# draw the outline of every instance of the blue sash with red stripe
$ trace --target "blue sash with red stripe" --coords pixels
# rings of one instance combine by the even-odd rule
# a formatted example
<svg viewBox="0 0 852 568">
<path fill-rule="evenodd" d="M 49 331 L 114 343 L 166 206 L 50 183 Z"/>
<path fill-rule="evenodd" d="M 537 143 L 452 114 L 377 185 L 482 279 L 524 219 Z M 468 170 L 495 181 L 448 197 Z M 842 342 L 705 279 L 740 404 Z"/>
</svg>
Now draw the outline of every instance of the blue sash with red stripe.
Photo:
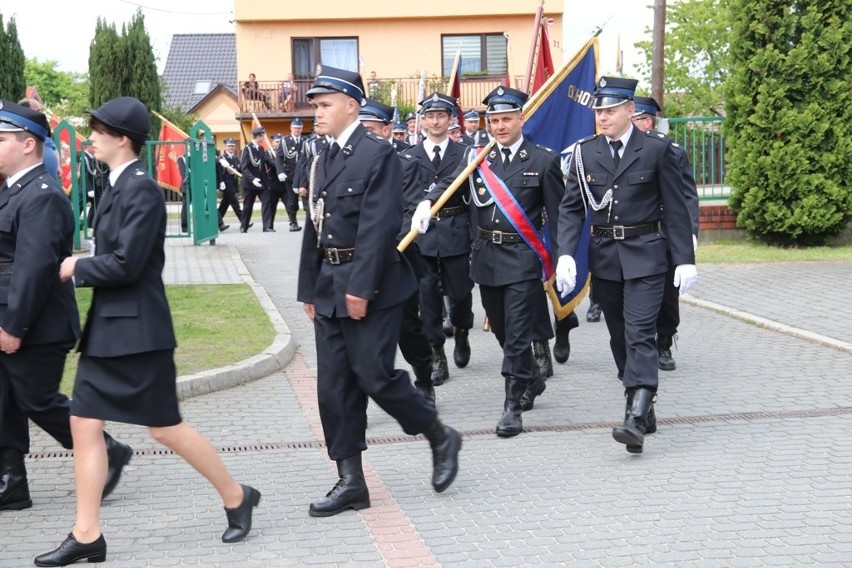
<svg viewBox="0 0 852 568">
<path fill-rule="evenodd" d="M 495 203 L 516 231 L 538 256 L 541 261 L 544 281 L 549 280 L 554 271 L 552 255 L 542 239 L 539 233 L 503 180 L 493 173 L 486 159 L 481 162 L 477 169 L 482 177 L 485 186 Z"/>
</svg>

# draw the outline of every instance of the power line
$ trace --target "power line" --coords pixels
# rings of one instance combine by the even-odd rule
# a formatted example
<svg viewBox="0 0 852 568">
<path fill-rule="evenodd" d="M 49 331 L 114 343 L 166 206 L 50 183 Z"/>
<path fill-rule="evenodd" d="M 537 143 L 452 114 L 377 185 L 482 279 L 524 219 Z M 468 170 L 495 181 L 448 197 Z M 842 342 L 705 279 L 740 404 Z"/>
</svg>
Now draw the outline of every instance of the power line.
<svg viewBox="0 0 852 568">
<path fill-rule="evenodd" d="M 129 5 L 138 7 L 147 10 L 173 14 L 196 16 L 210 16 L 231 15 L 232 11 L 201 12 L 195 12 L 165 9 L 153 7 L 127 0 L 119 0 L 122 2 Z"/>
</svg>

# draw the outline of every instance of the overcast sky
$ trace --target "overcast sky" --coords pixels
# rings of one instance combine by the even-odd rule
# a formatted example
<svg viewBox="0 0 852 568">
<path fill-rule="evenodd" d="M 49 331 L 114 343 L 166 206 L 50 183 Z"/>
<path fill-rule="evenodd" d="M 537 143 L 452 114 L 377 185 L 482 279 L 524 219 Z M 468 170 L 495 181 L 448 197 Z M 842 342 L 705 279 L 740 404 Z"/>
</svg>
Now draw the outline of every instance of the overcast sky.
<svg viewBox="0 0 852 568">
<path fill-rule="evenodd" d="M 82 0 L 72 1 L 0 0 L 0 12 L 6 21 L 15 16 L 20 42 L 27 58 L 57 61 L 60 71 L 86 72 L 88 68 L 88 51 L 99 16 L 115 24 L 117 29 L 130 20 L 138 8 L 142 8 L 148 33 L 151 38 L 159 70 L 163 69 L 173 33 L 233 33 L 233 0 Z M 644 30 L 651 27 L 653 20 L 652 0 L 597 0 L 593 3 L 583 0 L 560 0 L 565 3 L 563 49 L 566 59 L 571 56 L 597 26 L 606 23 L 600 38 L 600 68 L 603 73 L 615 71 L 616 47 L 620 34 L 625 74 L 639 77 L 634 65 L 643 60 L 643 55 L 633 48 L 634 43 L 644 38 Z M 482 4 L 487 11 L 486 0 L 470 0 Z M 313 0 L 318 6 L 322 0 Z"/>
</svg>

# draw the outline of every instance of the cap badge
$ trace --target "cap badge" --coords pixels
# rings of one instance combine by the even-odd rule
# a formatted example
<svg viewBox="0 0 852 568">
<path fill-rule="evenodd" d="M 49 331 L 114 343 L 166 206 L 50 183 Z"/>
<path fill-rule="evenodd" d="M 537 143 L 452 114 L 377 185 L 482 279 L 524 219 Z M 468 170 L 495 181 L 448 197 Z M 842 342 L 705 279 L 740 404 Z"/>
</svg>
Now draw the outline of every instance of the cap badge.
<svg viewBox="0 0 852 568">
<path fill-rule="evenodd" d="M 604 86 L 605 88 L 607 84 L 605 78 L 602 77 L 599 82 L 599 86 L 603 88 Z"/>
<path fill-rule="evenodd" d="M 505 92 L 502 86 L 499 86 L 497 90 L 497 94 L 501 96 L 504 95 L 504 91 Z"/>
<path fill-rule="evenodd" d="M 432 97 L 432 101 L 434 102 L 438 102 L 440 99 L 439 95 L 436 93 L 434 93 Z"/>
</svg>

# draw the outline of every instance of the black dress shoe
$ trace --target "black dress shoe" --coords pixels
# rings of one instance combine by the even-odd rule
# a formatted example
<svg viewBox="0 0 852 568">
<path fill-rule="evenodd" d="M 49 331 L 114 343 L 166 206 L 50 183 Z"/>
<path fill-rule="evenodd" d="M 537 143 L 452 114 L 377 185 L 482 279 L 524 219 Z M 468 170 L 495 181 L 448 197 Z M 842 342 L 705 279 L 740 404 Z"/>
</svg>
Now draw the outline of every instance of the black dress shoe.
<svg viewBox="0 0 852 568">
<path fill-rule="evenodd" d="M 455 345 L 453 353 L 454 362 L 457 367 L 462 368 L 466 367 L 470 360 L 471 354 L 471 350 L 468 337 L 469 333 L 469 329 L 457 328 L 454 335 Z"/>
<path fill-rule="evenodd" d="M 231 226 L 223 224 L 218 227 L 219 232 L 223 232 L 229 228 Z"/>
<path fill-rule="evenodd" d="M 22 510 L 32 507 L 32 501 L 29 493 L 27 475 L 23 455 L 20 451 L 12 449 L 2 449 L 0 453 L 0 510 Z"/>
<path fill-rule="evenodd" d="M 294 223 L 290 223 L 290 226 L 289 231 L 292 232 L 297 232 L 302 230 L 302 228 L 297 224 L 299 223 L 292 222 Z"/>
<path fill-rule="evenodd" d="M 599 322 L 601 317 L 602 311 L 600 304 L 596 303 L 592 303 L 589 307 L 586 316 L 586 321 L 591 323 L 594 322 Z"/>
<path fill-rule="evenodd" d="M 263 232 L 275 232 L 277 231 L 273 228 L 265 228 L 264 227 Z"/>
<path fill-rule="evenodd" d="M 336 515 L 348 509 L 359 510 L 370 507 L 369 491 L 365 481 L 362 465 L 361 452 L 337 462 L 339 480 L 325 497 L 311 503 L 309 507 L 309 515 L 315 517 L 324 517 Z"/>
<path fill-rule="evenodd" d="M 108 460 L 108 472 L 102 496 L 104 498 L 111 494 L 117 485 L 121 476 L 123 469 L 129 462 L 134 452 L 131 447 L 115 440 L 109 435 L 105 433 L 105 437 Z"/>
<path fill-rule="evenodd" d="M 433 471 L 432 484 L 437 493 L 443 492 L 454 480 L 458 471 L 458 455 L 462 446 L 462 437 L 455 429 L 444 425 L 438 420 L 428 429 L 424 433 L 431 446 L 433 454 Z"/>
<path fill-rule="evenodd" d="M 71 532 L 65 540 L 58 548 L 48 553 L 42 554 L 34 559 L 34 565 L 42 567 L 50 567 L 65 566 L 83 560 L 90 562 L 104 562 L 106 558 L 107 546 L 104 538 L 102 534 L 94 541 L 90 543 L 79 543 Z"/>
<path fill-rule="evenodd" d="M 244 539 L 251 530 L 253 509 L 259 504 L 261 496 L 260 492 L 250 486 L 242 485 L 244 496 L 243 501 L 238 507 L 231 509 L 225 508 L 228 523 L 228 527 L 222 535 L 222 542 L 229 543 L 237 542 Z"/>
</svg>

